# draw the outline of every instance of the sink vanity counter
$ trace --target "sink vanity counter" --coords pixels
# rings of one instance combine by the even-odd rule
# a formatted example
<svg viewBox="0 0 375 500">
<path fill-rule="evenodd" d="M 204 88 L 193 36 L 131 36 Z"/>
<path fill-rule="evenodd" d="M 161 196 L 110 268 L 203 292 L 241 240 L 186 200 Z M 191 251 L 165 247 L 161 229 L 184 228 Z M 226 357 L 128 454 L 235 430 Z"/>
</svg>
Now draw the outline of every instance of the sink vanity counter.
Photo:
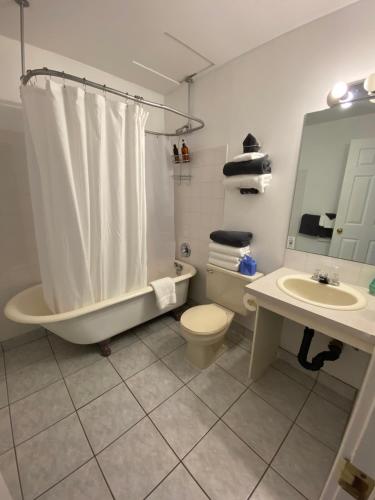
<svg viewBox="0 0 375 500">
<path fill-rule="evenodd" d="M 374 352 L 375 342 L 375 297 L 369 294 L 368 289 L 350 285 L 350 287 L 364 296 L 367 302 L 363 308 L 355 310 L 342 310 L 315 305 L 293 297 L 282 290 L 277 283 L 279 279 L 286 276 L 297 275 L 310 279 L 310 275 L 291 269 L 283 267 L 246 286 L 247 293 L 254 297 L 257 307 L 253 344 L 250 367 L 250 375 L 253 380 L 257 379 L 275 359 L 280 340 L 283 319 L 288 318 L 300 324 L 311 328 L 347 344 L 371 354 Z M 316 286 L 328 287 L 332 285 L 318 284 Z"/>
</svg>

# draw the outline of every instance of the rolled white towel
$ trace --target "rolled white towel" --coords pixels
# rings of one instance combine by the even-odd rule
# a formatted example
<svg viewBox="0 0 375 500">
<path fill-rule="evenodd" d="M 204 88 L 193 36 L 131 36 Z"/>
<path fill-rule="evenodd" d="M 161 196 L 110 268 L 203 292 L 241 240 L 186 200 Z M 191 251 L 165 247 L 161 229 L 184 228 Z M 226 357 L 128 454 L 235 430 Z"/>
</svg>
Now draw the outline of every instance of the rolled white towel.
<svg viewBox="0 0 375 500">
<path fill-rule="evenodd" d="M 324 228 L 334 228 L 336 221 L 334 217 L 334 219 L 330 219 L 326 214 L 323 214 L 320 216 L 319 225 L 320 226 Z"/>
<path fill-rule="evenodd" d="M 238 271 L 239 269 L 239 263 L 237 264 L 232 263 L 224 260 L 212 258 L 213 257 L 209 257 L 208 260 L 209 263 L 222 268 L 234 271 Z"/>
<path fill-rule="evenodd" d="M 229 189 L 252 188 L 258 189 L 259 193 L 264 193 L 265 188 L 269 186 L 272 179 L 272 174 L 267 174 L 253 175 L 249 174 L 247 175 L 238 175 L 226 177 L 224 178 L 223 183 L 224 186 Z"/>
<path fill-rule="evenodd" d="M 251 152 L 249 153 L 244 153 L 236 156 L 231 160 L 234 162 L 239 162 L 252 160 L 261 158 L 265 156 L 265 153 L 255 152 Z"/>
<path fill-rule="evenodd" d="M 209 250 L 215 252 L 221 253 L 232 256 L 240 258 L 244 256 L 245 255 L 249 254 L 250 250 L 250 246 L 240 247 L 240 248 L 227 245 L 223 245 L 218 243 L 213 242 L 209 242 Z"/>
<path fill-rule="evenodd" d="M 239 264 L 241 259 L 238 255 L 237 257 L 222 253 L 211 251 L 209 253 L 209 257 L 216 259 L 225 261 L 231 263 L 235 264 Z"/>
<path fill-rule="evenodd" d="M 151 287 L 153 288 L 155 293 L 157 305 L 160 310 L 162 310 L 171 305 L 176 304 L 176 294 L 175 283 L 173 279 L 169 277 L 166 277 L 150 282 Z"/>
</svg>

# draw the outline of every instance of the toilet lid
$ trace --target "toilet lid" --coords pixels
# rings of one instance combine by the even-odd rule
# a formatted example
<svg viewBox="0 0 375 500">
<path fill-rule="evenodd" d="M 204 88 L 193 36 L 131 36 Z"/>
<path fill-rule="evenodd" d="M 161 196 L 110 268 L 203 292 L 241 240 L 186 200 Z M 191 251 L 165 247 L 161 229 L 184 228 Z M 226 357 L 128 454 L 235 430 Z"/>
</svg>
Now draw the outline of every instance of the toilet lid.
<svg viewBox="0 0 375 500">
<path fill-rule="evenodd" d="M 184 312 L 181 318 L 181 323 L 183 327 L 197 334 L 205 335 L 218 333 L 226 327 L 228 320 L 225 310 L 215 304 L 211 304 L 207 305 L 202 305 L 193 307 Z"/>
</svg>

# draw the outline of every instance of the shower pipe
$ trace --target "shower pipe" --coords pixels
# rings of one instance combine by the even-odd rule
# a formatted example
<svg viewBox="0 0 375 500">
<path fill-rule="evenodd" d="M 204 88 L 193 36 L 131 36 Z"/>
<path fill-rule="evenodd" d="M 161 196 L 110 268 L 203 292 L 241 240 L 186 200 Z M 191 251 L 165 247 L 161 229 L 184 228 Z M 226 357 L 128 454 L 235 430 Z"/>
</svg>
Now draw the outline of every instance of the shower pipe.
<svg viewBox="0 0 375 500">
<path fill-rule="evenodd" d="M 164 104 L 146 100 L 142 96 L 134 95 L 89 80 L 62 71 L 58 71 L 44 67 L 42 68 L 25 71 L 25 53 L 24 30 L 24 8 L 29 6 L 28 0 L 14 0 L 20 7 L 20 31 L 21 53 L 21 62 L 22 70 L 21 83 L 26 86 L 31 78 L 38 76 L 45 76 L 56 77 L 82 84 L 84 87 L 88 86 L 104 92 L 105 93 L 111 94 L 151 107 L 163 110 L 184 117 L 188 119 L 188 124 L 173 132 L 162 132 L 146 130 L 146 133 L 159 136 L 166 136 L 171 137 L 185 135 L 201 129 L 206 125 L 203 120 Z M 190 87 L 191 77 L 187 77 L 185 81 Z M 199 124 L 195 126 L 191 126 L 191 120 Z"/>
</svg>

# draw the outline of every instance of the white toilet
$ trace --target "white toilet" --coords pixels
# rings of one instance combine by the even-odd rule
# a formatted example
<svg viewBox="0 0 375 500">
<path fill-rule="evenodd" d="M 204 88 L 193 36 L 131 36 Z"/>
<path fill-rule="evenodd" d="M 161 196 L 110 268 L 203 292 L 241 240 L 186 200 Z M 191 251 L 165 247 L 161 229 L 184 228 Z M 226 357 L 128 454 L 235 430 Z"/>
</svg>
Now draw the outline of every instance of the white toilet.
<svg viewBox="0 0 375 500">
<path fill-rule="evenodd" d="M 209 264 L 207 264 L 206 275 L 206 297 L 214 302 L 206 305 L 201 305 L 190 308 L 182 314 L 180 322 L 181 333 L 187 342 L 187 348 L 186 355 L 190 362 L 199 368 L 206 368 L 215 360 L 222 350 L 225 335 L 233 319 L 235 313 L 245 316 L 249 313 L 243 302 L 246 285 L 261 275 L 247 276 Z"/>
</svg>

